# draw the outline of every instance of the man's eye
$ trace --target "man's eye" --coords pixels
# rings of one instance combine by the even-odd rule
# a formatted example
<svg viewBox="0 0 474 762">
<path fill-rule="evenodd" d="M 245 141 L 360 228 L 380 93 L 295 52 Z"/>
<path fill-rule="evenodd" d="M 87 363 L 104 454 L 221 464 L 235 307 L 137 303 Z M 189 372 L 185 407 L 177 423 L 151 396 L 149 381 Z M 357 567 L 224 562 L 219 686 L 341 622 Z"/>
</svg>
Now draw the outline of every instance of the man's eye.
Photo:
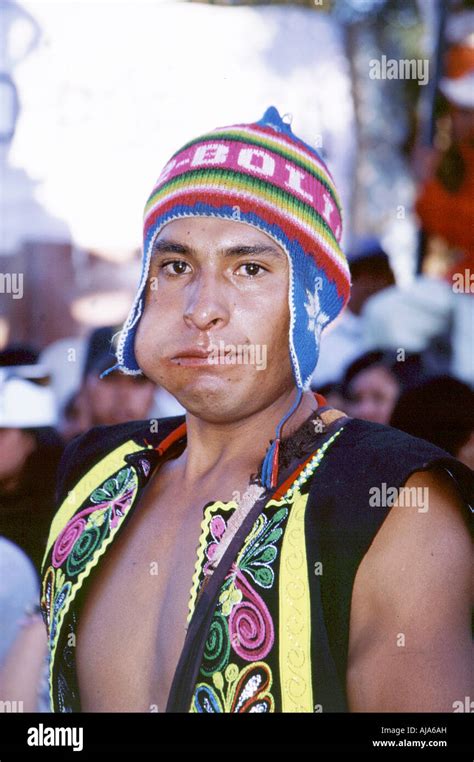
<svg viewBox="0 0 474 762">
<path fill-rule="evenodd" d="M 180 275 L 185 273 L 185 268 L 190 266 L 185 261 L 181 260 L 172 260 L 174 261 L 165 262 L 161 265 L 161 269 L 168 275 L 172 277 Z"/>
<path fill-rule="evenodd" d="M 259 271 L 266 272 L 266 268 L 256 263 L 246 263 L 239 266 L 237 272 L 243 268 L 245 268 L 245 272 L 241 273 L 245 276 L 250 277 L 254 277 L 260 275 Z"/>
</svg>

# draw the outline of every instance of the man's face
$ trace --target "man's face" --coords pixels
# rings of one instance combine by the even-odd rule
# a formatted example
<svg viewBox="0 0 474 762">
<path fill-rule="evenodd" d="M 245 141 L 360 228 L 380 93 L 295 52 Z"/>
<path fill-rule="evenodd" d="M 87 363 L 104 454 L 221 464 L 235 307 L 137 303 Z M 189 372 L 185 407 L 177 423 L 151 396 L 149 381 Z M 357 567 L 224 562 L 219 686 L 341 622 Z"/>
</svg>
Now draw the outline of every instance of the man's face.
<svg viewBox="0 0 474 762">
<path fill-rule="evenodd" d="M 388 424 L 400 392 L 400 387 L 394 376 L 384 368 L 379 366 L 372 366 L 359 372 L 350 383 L 349 390 L 350 400 L 349 398 L 346 410 L 354 417 L 378 423 Z"/>
<path fill-rule="evenodd" d="M 36 442 L 34 436 L 26 431 L 16 428 L 0 428 L 0 483 L 6 483 L 11 480 L 14 482 L 19 478 L 29 456 L 34 450 L 36 446 Z"/>
<path fill-rule="evenodd" d="M 198 417 L 213 422 L 238 420 L 266 407 L 294 386 L 288 347 L 289 318 L 288 295 L 288 261 L 284 250 L 263 232 L 241 222 L 199 217 L 171 221 L 159 233 L 151 260 L 144 311 L 136 334 L 135 351 L 139 365 L 149 378 L 172 393 L 187 410 Z"/>
</svg>

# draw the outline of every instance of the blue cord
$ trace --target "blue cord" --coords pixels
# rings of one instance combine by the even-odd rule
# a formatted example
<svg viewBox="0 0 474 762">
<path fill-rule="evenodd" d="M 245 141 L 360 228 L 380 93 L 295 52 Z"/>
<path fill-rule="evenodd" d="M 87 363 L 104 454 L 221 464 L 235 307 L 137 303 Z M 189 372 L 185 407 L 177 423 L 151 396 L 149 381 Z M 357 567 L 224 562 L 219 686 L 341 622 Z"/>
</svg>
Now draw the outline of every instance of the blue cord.
<svg viewBox="0 0 474 762">
<path fill-rule="evenodd" d="M 282 418 L 278 424 L 276 430 L 276 435 L 274 440 L 266 453 L 262 466 L 262 485 L 269 489 L 271 488 L 271 475 L 273 459 L 276 447 L 276 442 L 280 437 L 281 430 L 284 424 L 295 411 L 301 402 L 303 392 L 299 387 L 296 400 L 288 411 Z"/>
</svg>

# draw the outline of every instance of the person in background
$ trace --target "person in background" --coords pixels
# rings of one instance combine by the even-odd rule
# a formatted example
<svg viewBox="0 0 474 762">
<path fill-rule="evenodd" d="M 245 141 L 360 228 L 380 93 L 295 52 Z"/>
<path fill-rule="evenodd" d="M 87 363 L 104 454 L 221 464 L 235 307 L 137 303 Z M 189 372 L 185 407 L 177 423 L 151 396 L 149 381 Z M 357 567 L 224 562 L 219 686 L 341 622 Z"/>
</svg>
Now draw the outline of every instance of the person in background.
<svg viewBox="0 0 474 762">
<path fill-rule="evenodd" d="M 0 354 L 0 534 L 15 543 L 25 552 L 39 572 L 46 544 L 48 530 L 54 510 L 54 492 L 57 469 L 64 447 L 56 430 L 57 418 L 54 397 L 49 385 L 48 369 L 35 364 L 9 364 L 16 361 L 35 359 L 10 348 Z"/>
<path fill-rule="evenodd" d="M 68 401 L 64 409 L 62 419 L 62 432 L 66 441 L 96 425 L 111 425 L 133 420 L 171 416 L 180 414 L 184 408 L 165 389 L 155 384 L 143 375 L 123 375 L 115 371 L 101 378 L 101 374 L 110 367 L 113 357 L 114 337 L 116 333 L 116 327 L 106 326 L 95 329 L 89 338 L 81 386 Z"/>
<path fill-rule="evenodd" d="M 89 407 L 86 400 L 86 396 L 82 387 L 72 393 L 67 400 L 62 412 L 60 427 L 61 436 L 66 444 L 75 437 L 85 432 L 91 427 Z"/>
<path fill-rule="evenodd" d="M 17 546 L 0 535 L 0 711 L 45 712 L 50 711 L 48 683 L 48 650 L 43 621 L 39 609 L 39 580 L 33 565 L 24 552 Z"/>
<path fill-rule="evenodd" d="M 403 393 L 396 404 L 390 420 L 390 425 L 400 430 L 428 441 L 442 448 L 474 470 L 474 393 L 470 387 L 457 379 L 445 375 L 427 380 L 423 383 Z"/>
<path fill-rule="evenodd" d="M 443 132 L 438 141 L 442 148 L 433 149 L 432 154 L 424 164 L 428 171 L 421 184 L 415 203 L 415 209 L 427 238 L 438 239 L 433 247 L 428 246 L 427 257 L 437 261 L 438 269 L 445 266 L 439 273 L 450 281 L 452 274 L 473 266 L 474 258 L 474 226 L 472 222 L 474 214 L 474 47 L 472 41 L 474 34 L 474 9 L 460 14 L 453 14 L 448 21 L 446 33 L 448 44 L 444 58 L 444 76 L 440 79 L 439 88 L 442 98 L 440 105 L 443 115 L 439 120 L 438 129 Z"/>
<path fill-rule="evenodd" d="M 122 423 L 127 421 L 145 419 L 150 417 L 154 400 L 155 386 L 147 377 L 143 376 L 124 375 L 115 371 L 100 379 L 100 374 L 110 367 L 112 356 L 109 348 L 94 351 L 93 356 L 87 358 L 83 384 L 81 390 L 82 397 L 78 400 L 84 408 L 89 419 L 87 428 L 98 425 L 110 425 Z"/>
<path fill-rule="evenodd" d="M 375 350 L 364 354 L 351 363 L 345 374 L 342 385 L 342 392 L 345 399 L 344 409 L 349 415 L 366 420 L 387 425 L 395 405 L 402 390 L 410 387 L 421 381 L 425 374 L 421 356 L 415 354 L 407 357 L 403 360 L 398 360 L 395 353 L 387 351 Z"/>
<path fill-rule="evenodd" d="M 113 358 L 112 349 L 116 327 L 104 326 L 94 330 L 89 337 L 80 386 L 68 398 L 62 410 L 60 424 L 60 433 L 66 443 L 96 425 L 110 425 L 127 421 L 170 416 L 182 413 L 182 406 L 163 388 L 155 385 L 143 376 L 125 376 L 115 372 L 100 379 L 102 372 L 108 368 Z"/>
<path fill-rule="evenodd" d="M 438 84 L 445 103 L 439 102 L 445 114 L 438 120 L 436 145 L 440 147 L 428 151 L 422 146 L 419 160 L 413 163 L 419 165 L 419 187 L 414 207 L 424 239 L 422 272 L 403 288 L 392 287 L 374 296 L 364 311 L 364 341 L 367 349 L 404 347 L 407 352 L 422 352 L 430 366 L 431 375 L 451 375 L 470 385 L 474 385 L 474 368 L 472 350 L 472 328 L 474 321 L 474 292 L 471 281 L 474 264 L 474 50 L 472 43 L 474 32 L 474 10 L 450 14 L 447 23 L 446 36 L 448 44 L 445 54 L 443 76 Z"/>
<path fill-rule="evenodd" d="M 352 282 L 350 299 L 346 309 L 328 330 L 326 335 L 322 337 L 319 362 L 312 379 L 312 387 L 319 392 L 321 385 L 340 381 L 348 365 L 365 350 L 363 335 L 363 322 L 362 311 L 367 301 L 373 296 L 394 284 L 395 280 L 388 256 L 376 238 L 363 238 L 356 243 L 349 253 L 349 264 Z"/>
</svg>

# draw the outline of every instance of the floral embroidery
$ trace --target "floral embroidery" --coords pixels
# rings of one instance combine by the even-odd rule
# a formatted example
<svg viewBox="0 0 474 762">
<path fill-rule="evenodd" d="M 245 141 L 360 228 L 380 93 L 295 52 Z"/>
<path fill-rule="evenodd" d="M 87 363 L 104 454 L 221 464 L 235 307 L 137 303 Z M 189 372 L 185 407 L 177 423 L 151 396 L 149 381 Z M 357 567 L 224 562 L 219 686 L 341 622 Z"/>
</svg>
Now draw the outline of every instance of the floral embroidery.
<svg viewBox="0 0 474 762">
<path fill-rule="evenodd" d="M 105 539 L 118 524 L 120 517 L 124 516 L 131 504 L 137 488 L 137 478 L 133 469 L 127 466 L 123 468 L 113 477 L 108 479 L 100 486 L 93 491 L 86 502 L 92 504 L 75 514 L 60 533 L 53 546 L 50 565 L 44 575 L 41 604 L 45 621 L 49 635 L 50 647 L 54 646 L 59 618 L 72 588 L 73 581 L 83 571 Z"/>
<path fill-rule="evenodd" d="M 274 623 L 267 605 L 256 588 L 271 589 L 276 578 L 272 566 L 278 554 L 277 544 L 283 533 L 281 525 L 287 517 L 289 508 L 281 507 L 270 518 L 263 513 L 259 515 L 221 588 L 218 605 L 211 622 L 204 650 L 200 672 L 203 677 L 212 678 L 212 685 L 201 681 L 195 688 L 191 711 L 205 712 L 234 711 L 274 711 L 274 699 L 269 691 L 272 681 L 271 667 L 262 660 L 268 656 L 274 644 L 275 636 Z M 218 515 L 213 517 L 209 524 L 210 540 L 206 550 L 206 556 L 209 562 L 227 525 L 222 516 Z M 240 669 L 233 661 L 239 658 L 252 664 Z"/>
<path fill-rule="evenodd" d="M 214 554 L 218 546 L 220 540 L 226 529 L 226 523 L 222 516 L 218 515 L 212 518 L 210 524 L 210 531 L 214 541 L 210 542 L 206 550 L 206 556 L 207 560 L 204 566 L 205 573 L 213 559 Z"/>
<path fill-rule="evenodd" d="M 64 573 L 60 570 L 55 571 L 54 567 L 50 566 L 45 575 L 43 583 L 43 591 L 41 603 L 43 612 L 43 616 L 49 635 L 50 644 L 53 644 L 56 634 L 56 628 L 59 615 L 66 601 L 71 588 L 71 582 L 66 582 Z"/>
<path fill-rule="evenodd" d="M 90 495 L 90 501 L 94 504 L 76 514 L 66 525 L 54 543 L 52 555 L 52 565 L 56 568 L 60 568 L 66 561 L 66 571 L 69 576 L 77 576 L 83 569 L 103 540 L 108 531 L 114 528 L 129 506 L 136 487 L 136 477 L 131 468 L 125 467 L 115 477 L 108 480 Z"/>
<path fill-rule="evenodd" d="M 259 712 L 264 713 L 273 712 L 275 706 L 273 697 L 270 692 L 272 681 L 272 676 L 268 665 L 263 662 L 256 662 L 239 671 L 237 664 L 230 663 L 223 674 L 217 671 L 213 676 L 213 685 L 202 683 L 198 684 L 193 698 L 193 711 L 201 713 L 219 713 L 226 712 L 230 713 Z M 228 684 L 228 691 L 224 691 L 224 684 Z"/>
</svg>

